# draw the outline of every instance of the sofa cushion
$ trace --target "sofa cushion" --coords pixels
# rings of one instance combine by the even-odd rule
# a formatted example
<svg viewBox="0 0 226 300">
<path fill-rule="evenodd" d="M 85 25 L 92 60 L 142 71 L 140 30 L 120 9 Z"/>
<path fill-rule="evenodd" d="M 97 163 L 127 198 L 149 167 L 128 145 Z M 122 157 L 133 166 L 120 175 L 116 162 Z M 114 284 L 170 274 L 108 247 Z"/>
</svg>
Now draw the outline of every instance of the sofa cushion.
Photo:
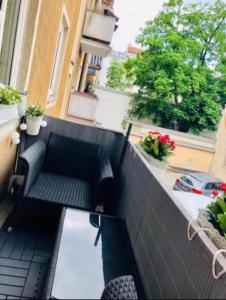
<svg viewBox="0 0 226 300">
<path fill-rule="evenodd" d="M 98 161 L 98 155 L 100 148 L 100 144 L 93 144 L 70 138 L 66 137 L 53 133 L 51 133 L 47 146 L 46 154 L 43 169 L 44 171 L 58 174 L 66 176 L 73 177 L 83 180 L 92 181 L 95 175 L 95 172 Z"/>
<path fill-rule="evenodd" d="M 93 210 L 91 198 L 92 194 L 92 186 L 88 182 L 69 177 L 59 175 L 45 172 L 41 172 L 39 176 L 35 182 L 26 196 L 26 198 L 46 201 L 54 203 L 58 203 L 62 205 L 67 206 L 88 210 Z"/>
</svg>

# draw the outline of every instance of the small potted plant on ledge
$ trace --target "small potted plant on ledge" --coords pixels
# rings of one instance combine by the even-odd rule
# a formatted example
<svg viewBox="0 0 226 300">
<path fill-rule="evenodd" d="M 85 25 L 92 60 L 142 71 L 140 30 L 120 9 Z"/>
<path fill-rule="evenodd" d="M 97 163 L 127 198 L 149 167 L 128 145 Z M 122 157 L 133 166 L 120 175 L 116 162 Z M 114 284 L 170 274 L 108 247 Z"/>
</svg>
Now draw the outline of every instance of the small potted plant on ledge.
<svg viewBox="0 0 226 300">
<path fill-rule="evenodd" d="M 26 110 L 26 118 L 27 130 L 27 134 L 34 136 L 38 135 L 41 127 L 44 113 L 44 110 L 40 104 L 35 104 L 37 105 L 28 106 Z"/>
<path fill-rule="evenodd" d="M 151 164 L 158 168 L 162 169 L 166 169 L 168 164 L 167 162 L 167 158 L 171 155 L 172 155 L 174 150 L 175 150 L 176 146 L 174 141 L 172 141 L 169 135 L 163 135 L 159 132 L 154 132 L 150 131 L 139 143 L 138 147 L 141 153 L 150 163 Z"/>
<path fill-rule="evenodd" d="M 95 94 L 95 90 L 92 84 L 93 83 L 88 82 L 84 91 L 86 93 L 91 96 L 95 98 L 97 98 L 97 95 Z"/>
<path fill-rule="evenodd" d="M 221 196 L 217 191 L 212 192 L 215 197 L 214 201 L 204 210 L 200 210 L 199 212 L 198 221 L 203 228 L 207 228 L 208 229 L 207 234 L 217 247 L 218 249 L 222 249 L 226 250 L 226 183 L 221 183 L 220 188 L 223 192 Z"/>
<path fill-rule="evenodd" d="M 0 85 L 0 108 L 4 108 L 4 109 L 9 107 L 10 105 L 12 109 L 12 106 L 14 106 L 16 110 L 17 109 L 17 105 L 21 103 L 22 103 L 22 98 L 20 94 L 17 90 L 12 88 L 13 87 L 8 86 Z"/>
<path fill-rule="evenodd" d="M 22 98 L 19 92 L 11 87 L 9 86 L 5 86 L 1 84 L 0 85 L 0 124 L 1 124 L 10 120 L 10 119 L 18 117 L 18 112 L 19 104 L 22 103 Z"/>
</svg>

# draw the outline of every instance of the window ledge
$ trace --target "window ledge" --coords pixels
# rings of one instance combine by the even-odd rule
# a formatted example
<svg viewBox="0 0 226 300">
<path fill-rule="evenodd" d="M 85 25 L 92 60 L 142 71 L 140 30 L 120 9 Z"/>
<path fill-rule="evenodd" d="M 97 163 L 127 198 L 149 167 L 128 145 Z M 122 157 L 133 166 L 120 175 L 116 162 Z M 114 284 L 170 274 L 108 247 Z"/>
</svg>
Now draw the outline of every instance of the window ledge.
<svg viewBox="0 0 226 300">
<path fill-rule="evenodd" d="M 0 126 L 14 119 L 20 118 L 19 117 L 18 110 L 18 106 L 10 105 L 4 105 L 0 104 Z"/>
</svg>

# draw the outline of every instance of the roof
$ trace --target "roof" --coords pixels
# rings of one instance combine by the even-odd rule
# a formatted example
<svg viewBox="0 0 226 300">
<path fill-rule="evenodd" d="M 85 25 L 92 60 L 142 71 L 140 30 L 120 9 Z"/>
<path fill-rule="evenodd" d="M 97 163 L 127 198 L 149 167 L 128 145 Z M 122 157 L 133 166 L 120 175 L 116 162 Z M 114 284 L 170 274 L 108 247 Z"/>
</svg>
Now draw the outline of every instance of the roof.
<svg viewBox="0 0 226 300">
<path fill-rule="evenodd" d="M 141 48 L 134 47 L 129 45 L 128 48 L 128 52 L 130 53 L 137 54 L 143 51 Z"/>
<path fill-rule="evenodd" d="M 193 172 L 189 172 L 188 175 L 189 175 L 196 178 L 200 181 L 211 182 L 211 181 L 218 182 L 222 182 L 222 180 L 207 173 L 201 173 Z"/>
</svg>

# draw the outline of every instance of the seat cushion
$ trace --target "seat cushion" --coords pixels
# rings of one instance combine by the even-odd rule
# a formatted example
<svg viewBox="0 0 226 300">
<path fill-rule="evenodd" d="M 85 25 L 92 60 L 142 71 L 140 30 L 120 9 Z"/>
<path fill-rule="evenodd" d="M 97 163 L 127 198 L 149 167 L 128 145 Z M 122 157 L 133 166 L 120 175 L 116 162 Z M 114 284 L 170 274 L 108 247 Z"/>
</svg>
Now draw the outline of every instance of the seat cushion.
<svg viewBox="0 0 226 300">
<path fill-rule="evenodd" d="M 92 187 L 90 183 L 85 181 L 55 174 L 45 172 L 41 172 L 39 176 L 36 181 L 28 192 L 25 196 L 27 198 L 51 202 L 53 203 L 62 204 L 63 206 L 67 206 L 79 208 L 87 210 L 92 210 L 92 203 L 91 199 Z"/>
<path fill-rule="evenodd" d="M 43 167 L 43 171 L 66 176 L 76 178 L 87 181 L 91 181 L 95 178 L 96 169 L 98 161 L 98 154 L 100 150 L 100 145 L 96 144 L 88 143 L 83 141 L 70 138 L 53 133 L 51 133 L 47 144 L 47 148 L 44 162 Z"/>
</svg>

